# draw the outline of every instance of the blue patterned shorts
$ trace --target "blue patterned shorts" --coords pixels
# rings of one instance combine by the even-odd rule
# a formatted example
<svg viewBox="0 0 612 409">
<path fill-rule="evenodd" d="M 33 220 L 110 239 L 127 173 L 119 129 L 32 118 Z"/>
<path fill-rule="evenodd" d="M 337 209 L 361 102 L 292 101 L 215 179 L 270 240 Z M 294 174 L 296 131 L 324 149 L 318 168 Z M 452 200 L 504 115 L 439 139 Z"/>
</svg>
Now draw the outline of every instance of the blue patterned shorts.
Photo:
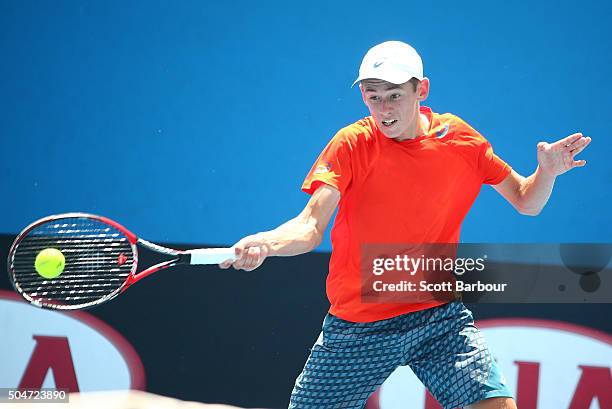
<svg viewBox="0 0 612 409">
<path fill-rule="evenodd" d="M 363 408 L 367 399 L 397 367 L 408 365 L 443 407 L 449 409 L 460 407 L 491 397 L 512 397 L 495 362 L 490 353 L 480 332 L 474 325 L 472 313 L 460 302 L 456 301 L 441 306 L 370 323 L 355 323 L 343 320 L 329 314 L 325 317 L 321 334 L 312 349 L 303 371 L 297 379 L 291 397 L 289 408 L 311 409 L 332 408 Z"/>
</svg>

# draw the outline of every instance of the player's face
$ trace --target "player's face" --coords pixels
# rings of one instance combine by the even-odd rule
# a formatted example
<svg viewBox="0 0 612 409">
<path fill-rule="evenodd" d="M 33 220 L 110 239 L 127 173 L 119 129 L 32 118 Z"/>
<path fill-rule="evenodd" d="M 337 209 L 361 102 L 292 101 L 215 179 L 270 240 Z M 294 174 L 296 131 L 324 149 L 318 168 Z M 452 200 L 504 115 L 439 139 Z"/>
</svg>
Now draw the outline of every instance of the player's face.
<svg viewBox="0 0 612 409">
<path fill-rule="evenodd" d="M 419 84 L 415 92 L 413 84 L 409 82 L 399 85 L 394 84 L 381 80 L 363 80 L 360 86 L 362 93 L 363 99 L 379 128 L 386 137 L 398 140 L 410 139 L 416 136 L 416 125 L 419 120 L 419 101 L 424 100 L 427 95 L 420 89 L 423 84 Z"/>
</svg>

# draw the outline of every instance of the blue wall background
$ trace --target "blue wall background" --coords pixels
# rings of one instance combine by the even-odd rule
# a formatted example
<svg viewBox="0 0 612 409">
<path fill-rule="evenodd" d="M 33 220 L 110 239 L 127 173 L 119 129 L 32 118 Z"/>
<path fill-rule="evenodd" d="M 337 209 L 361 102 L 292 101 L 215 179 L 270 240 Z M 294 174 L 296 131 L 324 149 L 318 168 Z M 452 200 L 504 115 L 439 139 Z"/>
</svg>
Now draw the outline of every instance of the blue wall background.
<svg viewBox="0 0 612 409">
<path fill-rule="evenodd" d="M 350 88 L 364 52 L 375 43 L 391 39 L 408 41 L 420 51 L 433 86 L 427 104 L 439 112 L 452 112 L 464 118 L 493 142 L 496 152 L 524 176 L 536 169 L 535 145 L 541 140 L 552 141 L 580 130 L 593 138 L 592 144 L 582 155 L 589 165 L 560 177 L 548 207 L 537 219 L 518 215 L 490 187 L 485 187 L 464 225 L 462 240 L 469 242 L 610 242 L 612 180 L 609 117 L 612 106 L 611 4 L 605 1 L 495 2 L 424 2 L 386 1 L 384 10 L 364 1 L 309 2 L 99 1 L 4 1 L 0 2 L 0 178 L 5 200 L 0 201 L 0 233 L 16 233 L 39 216 L 68 211 L 87 211 L 112 217 L 146 239 L 165 242 L 232 244 L 244 235 L 272 228 L 297 214 L 308 199 L 299 186 L 316 157 L 336 130 L 367 114 L 357 90 Z M 320 249 L 329 250 L 328 239 Z"/>
</svg>

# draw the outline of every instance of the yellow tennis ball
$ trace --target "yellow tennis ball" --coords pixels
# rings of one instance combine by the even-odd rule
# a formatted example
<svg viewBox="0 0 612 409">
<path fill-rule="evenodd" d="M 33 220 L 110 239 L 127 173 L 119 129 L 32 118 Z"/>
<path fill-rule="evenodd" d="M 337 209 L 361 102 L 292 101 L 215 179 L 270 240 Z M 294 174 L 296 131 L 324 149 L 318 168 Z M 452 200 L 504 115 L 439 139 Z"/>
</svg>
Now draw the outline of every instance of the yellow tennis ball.
<svg viewBox="0 0 612 409">
<path fill-rule="evenodd" d="M 35 268 L 38 274 L 44 278 L 51 279 L 58 277 L 63 272 L 65 265 L 65 258 L 62 252 L 54 248 L 47 248 L 38 253 L 35 262 Z"/>
</svg>

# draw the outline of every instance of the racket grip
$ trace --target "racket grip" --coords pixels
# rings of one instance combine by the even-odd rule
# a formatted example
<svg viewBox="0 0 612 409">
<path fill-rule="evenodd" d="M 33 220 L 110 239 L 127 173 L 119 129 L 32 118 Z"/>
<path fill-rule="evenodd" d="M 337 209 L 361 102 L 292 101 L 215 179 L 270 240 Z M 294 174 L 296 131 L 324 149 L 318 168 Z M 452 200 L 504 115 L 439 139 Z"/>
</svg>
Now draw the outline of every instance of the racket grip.
<svg viewBox="0 0 612 409">
<path fill-rule="evenodd" d="M 227 260 L 235 260 L 235 252 L 234 248 L 211 248 L 209 249 L 199 249 L 189 250 L 185 252 L 191 256 L 190 264 L 194 265 L 215 264 L 219 264 Z"/>
</svg>

